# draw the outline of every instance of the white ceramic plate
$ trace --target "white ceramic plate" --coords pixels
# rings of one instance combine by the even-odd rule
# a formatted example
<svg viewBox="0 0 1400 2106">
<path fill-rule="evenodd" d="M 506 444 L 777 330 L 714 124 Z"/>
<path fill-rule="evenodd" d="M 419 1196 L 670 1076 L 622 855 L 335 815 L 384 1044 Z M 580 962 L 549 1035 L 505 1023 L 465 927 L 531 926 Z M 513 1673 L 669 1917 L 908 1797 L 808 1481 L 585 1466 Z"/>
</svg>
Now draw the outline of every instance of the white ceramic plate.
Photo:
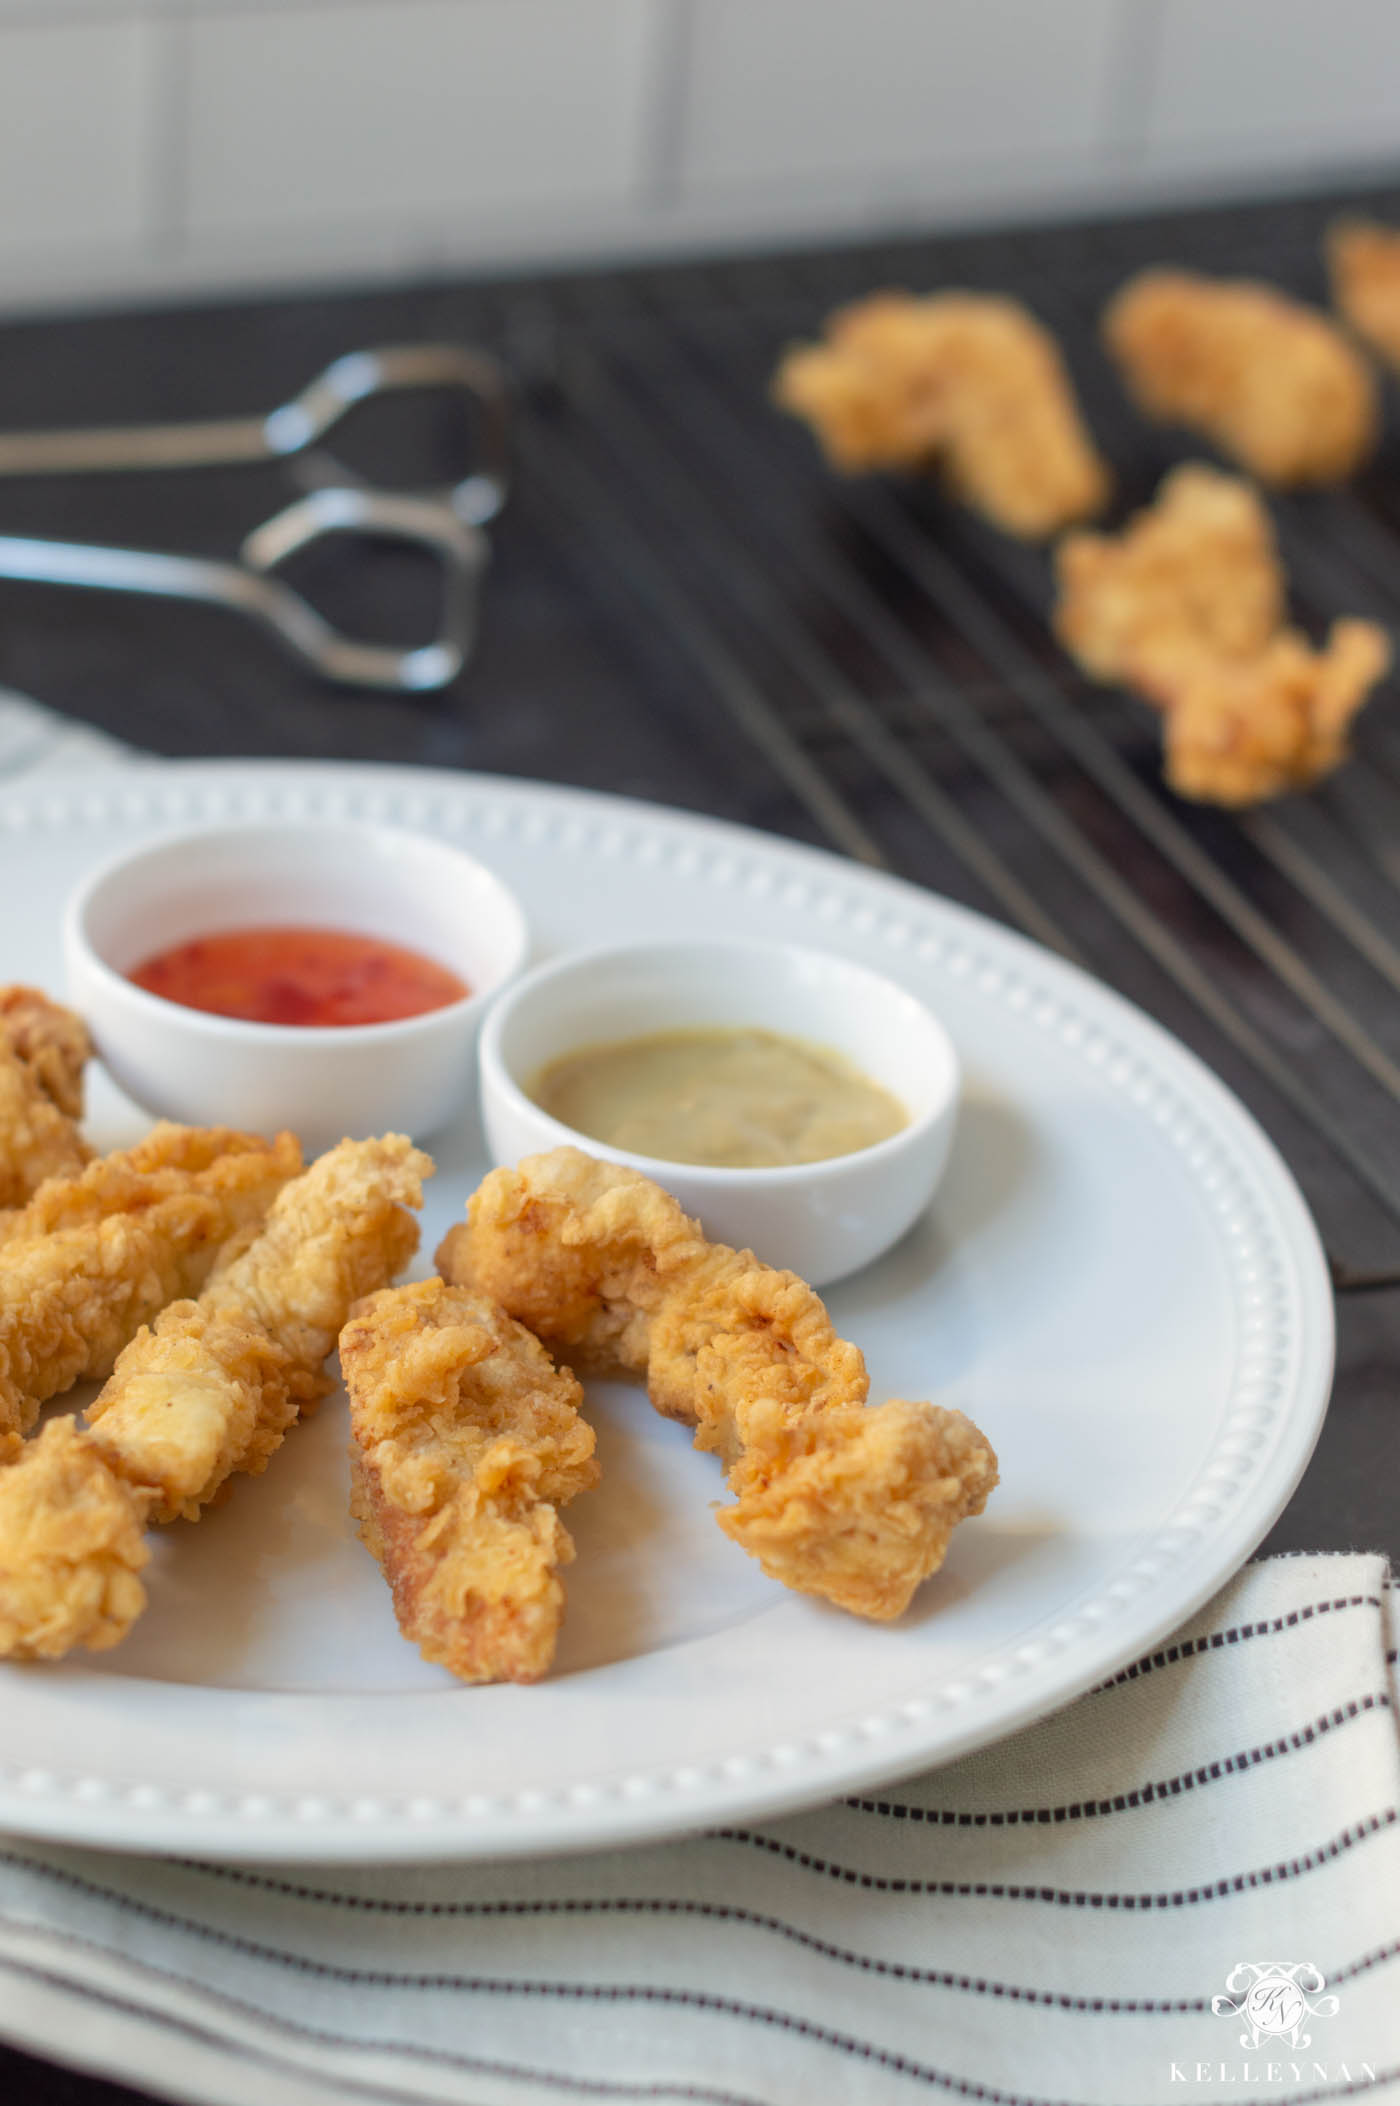
<svg viewBox="0 0 1400 2106">
<path fill-rule="evenodd" d="M 957 1756 L 1053 1709 L 1152 1645 L 1220 1585 L 1262 1537 L 1303 1470 L 1325 1409 L 1332 1357 L 1331 1299 L 1315 1231 L 1291 1178 L 1247 1114 L 1192 1056 L 1125 1002 L 1013 934 L 915 888 L 776 840 L 623 800 L 471 776 L 320 765 L 162 764 L 0 795 L 1 974 L 57 987 L 59 910 L 73 881 L 116 849 L 203 820 L 360 814 L 459 840 L 521 892 L 542 955 L 605 939 L 741 933 L 825 945 L 900 978 L 938 1008 L 962 1054 L 967 1092 L 953 1159 L 933 1211 L 880 1264 L 831 1292 L 832 1315 L 868 1356 L 874 1395 L 932 1396 L 968 1411 L 998 1448 L 1004 1479 L 985 1517 L 958 1530 L 948 1562 L 895 1627 L 872 1627 L 774 1586 L 713 1525 L 718 1468 L 626 1387 L 594 1386 L 604 1483 L 569 1512 L 578 1547 L 557 1670 L 536 1688 L 462 1689 L 399 1638 L 381 1580 L 346 1518 L 345 1420 L 339 1399 L 293 1433 L 268 1472 L 200 1522 L 160 1533 L 148 1614 L 116 1652 L 0 1671 L 0 1827 L 109 1846 L 292 1860 L 468 1857 L 598 1846 L 786 1810 Z M 478 1132 L 468 1125 L 439 1145 L 419 1270 L 484 1168 Z M 91 1123 L 104 1146 L 132 1138 L 145 1123 L 98 1076 Z"/>
</svg>

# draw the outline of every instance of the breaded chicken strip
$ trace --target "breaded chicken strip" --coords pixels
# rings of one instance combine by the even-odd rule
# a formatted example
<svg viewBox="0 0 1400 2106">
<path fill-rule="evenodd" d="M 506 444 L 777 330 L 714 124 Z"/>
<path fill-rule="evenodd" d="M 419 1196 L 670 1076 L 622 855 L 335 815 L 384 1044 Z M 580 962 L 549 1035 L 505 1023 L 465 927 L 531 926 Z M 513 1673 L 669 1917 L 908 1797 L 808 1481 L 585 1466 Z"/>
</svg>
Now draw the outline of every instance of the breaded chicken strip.
<svg viewBox="0 0 1400 2106">
<path fill-rule="evenodd" d="M 220 1265 L 203 1301 L 255 1323 L 290 1356 L 292 1394 L 302 1405 L 319 1397 L 331 1386 L 323 1367 L 355 1302 L 387 1284 L 416 1251 L 420 1230 L 411 1210 L 421 1206 L 423 1181 L 433 1174 L 433 1161 L 402 1135 L 390 1134 L 376 1140 L 342 1140 L 278 1196 L 261 1233 L 242 1255 Z"/>
<path fill-rule="evenodd" d="M 147 1519 L 154 1523 L 196 1518 L 235 1473 L 260 1475 L 298 1414 L 290 1386 L 293 1365 L 287 1352 L 261 1329 L 211 1303 L 217 1290 L 207 1288 L 203 1298 L 172 1303 L 123 1350 L 109 1379 L 86 1410 L 90 1445 L 127 1484 L 148 1500 Z"/>
<path fill-rule="evenodd" d="M 108 1376 L 122 1347 L 165 1305 L 199 1291 L 222 1251 L 256 1231 L 277 1192 L 301 1166 L 296 1138 L 286 1133 L 270 1144 L 254 1136 L 164 1128 L 161 1143 L 176 1157 L 184 1145 L 192 1168 L 171 1160 L 134 1171 L 130 1153 L 90 1166 L 75 1179 L 44 1187 L 25 1211 L 26 1227 L 5 1239 L 0 1257 L 0 1429 L 27 1431 L 41 1403 L 80 1380 Z"/>
<path fill-rule="evenodd" d="M 1164 742 L 1166 779 L 1181 796 L 1238 807 L 1316 783 L 1335 770 L 1348 757 L 1350 723 L 1391 662 L 1391 645 L 1383 629 L 1365 620 L 1341 619 L 1333 623 L 1324 649 L 1315 652 L 1297 630 L 1283 630 L 1262 653 L 1244 660 L 1211 659 L 1183 669 L 1177 681 L 1164 676 L 1165 707 Z"/>
<path fill-rule="evenodd" d="M 582 1370 L 643 1376 L 656 1409 L 696 1428 L 695 1446 L 719 1455 L 737 1499 L 716 1515 L 722 1528 L 780 1582 L 871 1618 L 900 1615 L 918 1584 L 940 1566 L 956 1522 L 981 1510 L 998 1477 L 995 1455 L 975 1426 L 958 1412 L 897 1400 L 869 1410 L 867 1369 L 857 1348 L 836 1336 L 820 1298 L 796 1276 L 766 1267 L 751 1254 L 712 1244 L 667 1193 L 634 1171 L 596 1161 L 573 1148 L 561 1148 L 489 1174 L 470 1202 L 467 1222 L 451 1230 L 436 1254 L 444 1278 L 490 1296 Z"/>
<path fill-rule="evenodd" d="M 325 1388 L 321 1365 L 358 1294 L 382 1287 L 417 1245 L 417 1227 L 407 1209 L 418 1206 L 431 1163 L 399 1135 L 378 1141 L 342 1142 L 282 1191 L 257 1238 L 212 1280 L 198 1300 L 176 1302 L 130 1342 L 80 1428 L 68 1419 L 51 1420 L 0 1472 L 0 1653 L 15 1658 L 58 1657 L 80 1645 L 98 1649 L 117 1643 L 147 1605 L 138 1573 L 150 1555 L 140 1537 L 149 1523 L 196 1517 L 236 1472 L 261 1473 L 304 1402 Z"/>
<path fill-rule="evenodd" d="M 1333 302 L 1352 329 L 1395 367 L 1400 369 L 1400 231 L 1362 219 L 1340 219 L 1327 231 L 1326 248 Z"/>
<path fill-rule="evenodd" d="M 1248 657 L 1268 645 L 1286 618 L 1285 580 L 1269 512 L 1251 484 L 1207 465 L 1188 462 L 1165 477 L 1151 506 L 1137 513 L 1118 535 L 1083 530 L 1065 537 L 1054 550 L 1059 596 L 1053 619 L 1058 638 L 1093 679 L 1134 684 L 1147 677 L 1162 653 L 1175 654 L 1183 640 L 1230 657 Z"/>
<path fill-rule="evenodd" d="M 574 1546 L 555 1509 L 598 1481 L 594 1433 L 580 1414 L 581 1390 L 573 1374 L 556 1368 L 540 1342 L 489 1299 L 437 1279 L 385 1290 L 360 1307 L 340 1335 L 340 1357 L 353 1423 L 351 1509 L 390 1586 L 400 1627 L 422 1653 L 466 1682 L 537 1681 L 551 1664 L 566 1603 L 558 1570 L 574 1558 Z"/>
<path fill-rule="evenodd" d="M 1053 623 L 1062 643 L 1093 678 L 1125 684 L 1164 711 L 1165 777 L 1182 796 L 1237 807 L 1315 783 L 1346 759 L 1348 724 L 1390 662 L 1386 632 L 1366 621 L 1338 620 L 1321 652 L 1285 623 L 1284 577 L 1266 507 L 1248 484 L 1205 466 L 1188 463 L 1166 477 L 1152 506 L 1137 514 L 1118 536 L 1084 532 L 1065 537 L 1055 552 L 1060 593 Z"/>
<path fill-rule="evenodd" d="M 1087 431 L 1053 337 L 1023 306 L 1006 298 L 954 291 L 921 299 L 893 292 L 872 297 L 830 316 L 822 344 L 794 347 L 785 354 L 772 385 L 777 404 L 811 423 L 833 466 L 845 472 L 938 466 L 953 493 L 1009 533 L 1036 540 L 1098 512 L 1107 500 L 1111 478 Z"/>
<path fill-rule="evenodd" d="M 0 1041 L 22 1060 L 53 1105 L 74 1120 L 82 1117 L 84 1100 L 83 1073 L 93 1049 L 85 1024 L 75 1012 L 53 1001 L 40 990 L 14 983 L 0 987 Z"/>
<path fill-rule="evenodd" d="M 74 1013 L 53 1002 L 38 990 L 19 985 L 0 986 L 0 1209 L 23 1203 L 44 1179 L 77 1171 L 92 1156 L 77 1127 L 83 1108 L 83 1069 L 92 1049 L 86 1028 Z"/>
<path fill-rule="evenodd" d="M 266 1154 L 265 1138 L 224 1127 L 194 1128 L 161 1121 L 134 1146 L 92 1159 L 77 1171 L 47 1179 L 23 1206 L 0 1212 L 0 1246 L 95 1223 L 109 1215 L 142 1212 L 159 1200 L 188 1190 L 192 1180 L 233 1154 Z M 288 1176 L 302 1167 L 294 1137 L 282 1136 L 275 1145 L 286 1157 Z"/>
<path fill-rule="evenodd" d="M 1188 272 L 1159 268 L 1141 272 L 1121 289 L 1104 312 L 1103 336 L 1141 410 L 1157 420 L 1188 425 L 1269 485 L 1282 487 L 1334 483 L 1354 473 L 1373 451 L 1379 428 L 1377 395 L 1371 370 L 1359 352 L 1326 317 L 1263 283 L 1250 280 L 1214 280 Z"/>
<path fill-rule="evenodd" d="M 145 1534 L 148 1500 L 118 1477 L 72 1419 L 60 1417 L 47 1424 L 39 1437 L 23 1445 L 19 1459 L 0 1469 L 0 1657 L 57 1659 L 79 1643 L 98 1651 L 118 1643 L 145 1606 L 146 1591 L 138 1575 L 151 1557 Z"/>
</svg>

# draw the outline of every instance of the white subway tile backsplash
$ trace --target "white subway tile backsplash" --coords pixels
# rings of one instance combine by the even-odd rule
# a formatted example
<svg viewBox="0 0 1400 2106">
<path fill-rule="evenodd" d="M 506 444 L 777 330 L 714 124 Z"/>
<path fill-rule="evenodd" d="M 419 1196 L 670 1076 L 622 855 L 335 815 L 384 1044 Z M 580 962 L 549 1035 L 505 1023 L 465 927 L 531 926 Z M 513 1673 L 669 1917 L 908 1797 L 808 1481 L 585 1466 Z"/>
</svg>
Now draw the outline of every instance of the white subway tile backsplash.
<svg viewBox="0 0 1400 2106">
<path fill-rule="evenodd" d="M 1093 152 L 1104 135 L 1117 8 L 1111 0 L 827 0 L 691 0 L 689 91 L 680 146 L 682 180 L 698 186 L 781 181 L 799 177 Z"/>
<path fill-rule="evenodd" d="M 0 300 L 6 306 L 318 283 L 783 241 L 870 236 L 931 224 L 1051 216 L 1265 188 L 1400 169 L 1400 0 L 959 0 L 0 0 Z"/>
<path fill-rule="evenodd" d="M 1400 156 L 1400 6 L 1393 0 L 1238 0 L 1163 0 L 1146 131 L 1148 155 L 1179 165 L 1194 160 L 1206 167 L 1284 162 L 1299 149 L 1331 156 L 1339 163 L 1378 153 Z"/>
<path fill-rule="evenodd" d="M 17 267 L 24 256 L 63 246 L 95 252 L 105 245 L 139 241 L 151 216 L 150 161 L 159 26 L 139 18 L 109 22 L 0 23 L 0 255 Z"/>
<path fill-rule="evenodd" d="M 476 222 L 500 208 L 630 197 L 636 185 L 651 45 L 648 0 L 381 0 L 376 4 L 257 11 L 228 17 L 195 13 L 189 24 L 187 235 L 410 216 Z"/>
</svg>

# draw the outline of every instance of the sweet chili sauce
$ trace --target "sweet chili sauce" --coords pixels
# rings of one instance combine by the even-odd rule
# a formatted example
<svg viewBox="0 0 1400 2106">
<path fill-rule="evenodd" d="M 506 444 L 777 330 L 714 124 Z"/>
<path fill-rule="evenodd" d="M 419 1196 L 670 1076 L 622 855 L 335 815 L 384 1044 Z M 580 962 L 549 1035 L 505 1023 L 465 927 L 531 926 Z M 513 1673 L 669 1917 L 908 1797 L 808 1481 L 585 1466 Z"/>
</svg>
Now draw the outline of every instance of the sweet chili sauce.
<svg viewBox="0 0 1400 2106">
<path fill-rule="evenodd" d="M 247 1021 L 316 1028 L 373 1024 L 413 1017 L 463 999 L 471 990 L 456 974 L 411 948 L 347 930 L 305 926 L 254 926 L 227 930 L 189 940 L 154 953 L 126 975 L 138 987 L 190 1008 Z"/>
</svg>

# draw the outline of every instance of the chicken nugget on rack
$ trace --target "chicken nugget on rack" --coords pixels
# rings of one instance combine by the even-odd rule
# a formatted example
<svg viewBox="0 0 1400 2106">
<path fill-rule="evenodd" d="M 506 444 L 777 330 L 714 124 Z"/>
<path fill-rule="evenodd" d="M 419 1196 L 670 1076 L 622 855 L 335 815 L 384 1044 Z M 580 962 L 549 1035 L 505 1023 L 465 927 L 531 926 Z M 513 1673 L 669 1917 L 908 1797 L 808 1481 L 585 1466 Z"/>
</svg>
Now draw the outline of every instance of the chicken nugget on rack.
<svg viewBox="0 0 1400 2106">
<path fill-rule="evenodd" d="M 340 1356 L 352 1423 L 352 1511 L 389 1584 L 400 1629 L 424 1654 L 466 1682 L 536 1681 L 551 1664 L 566 1603 L 559 1570 L 573 1559 L 575 1547 L 556 1509 L 598 1481 L 594 1433 L 580 1414 L 581 1388 L 570 1371 L 556 1368 L 540 1341 L 490 1299 L 436 1279 L 385 1290 L 360 1306 L 340 1335 Z"/>
<path fill-rule="evenodd" d="M 736 1499 L 716 1515 L 721 1527 L 776 1580 L 882 1621 L 902 1613 L 917 1586 L 941 1565 L 955 1524 L 980 1512 L 997 1480 L 997 1458 L 977 1428 L 959 1412 L 900 1399 L 869 1409 L 866 1367 L 858 1348 L 836 1336 L 820 1297 L 795 1275 L 766 1267 L 749 1252 L 709 1243 L 672 1197 L 640 1174 L 563 1147 L 489 1174 L 436 1254 L 444 1278 L 488 1294 L 572 1363 L 593 1372 L 640 1374 L 658 1411 L 695 1427 L 695 1446 L 719 1456 Z"/>
<path fill-rule="evenodd" d="M 1371 369 L 1352 343 L 1325 316 L 1263 283 L 1250 280 L 1215 280 L 1182 270 L 1155 268 L 1141 272 L 1119 290 L 1104 313 L 1103 337 L 1140 409 L 1155 420 L 1182 424 L 1200 433 L 1265 483 L 1280 487 L 1335 483 L 1353 474 L 1373 452 L 1379 429 L 1377 394 Z"/>
<path fill-rule="evenodd" d="M 82 1020 L 35 988 L 14 984 L 0 988 L 0 1209 L 22 1204 L 46 1178 L 73 1173 L 89 1160 L 92 1152 L 77 1129 L 83 1106 L 83 1072 L 92 1047 Z"/>
<path fill-rule="evenodd" d="M 874 296 L 829 317 L 823 343 L 790 348 L 780 363 L 772 388 L 776 403 L 811 424 L 833 466 L 842 471 L 937 467 L 954 494 L 1009 533 L 1035 541 L 1098 512 L 1107 500 L 1111 478 L 1086 429 L 1056 342 L 1021 304 L 1006 298 L 956 291 L 920 298 L 893 292 Z"/>
<path fill-rule="evenodd" d="M 1234 658 L 1262 651 L 1286 619 L 1285 580 L 1268 511 L 1251 484 L 1207 465 L 1190 462 L 1172 471 L 1163 481 L 1151 506 L 1137 513 L 1119 535 L 1082 531 L 1066 536 L 1054 551 L 1059 593 L 1053 620 L 1057 636 L 1086 672 L 1097 680 L 1135 682 L 1165 653 L 1175 653 L 1183 639 Z"/>
<path fill-rule="evenodd" d="M 1285 582 L 1267 510 L 1249 484 L 1200 464 L 1186 464 L 1165 478 L 1154 502 L 1115 536 L 1083 531 L 1066 537 L 1055 551 L 1059 590 L 1053 625 L 1062 643 L 1092 678 L 1123 683 L 1162 710 L 1166 779 L 1180 795 L 1230 806 L 1250 804 L 1318 781 L 1346 759 L 1349 723 L 1390 662 L 1386 632 L 1368 621 L 1338 620 L 1320 652 L 1286 624 Z"/>
<path fill-rule="evenodd" d="M 1282 630 L 1263 652 L 1240 660 L 1210 657 L 1163 681 L 1165 772 L 1169 784 L 1182 796 L 1229 806 L 1248 805 L 1322 780 L 1348 757 L 1350 723 L 1392 661 L 1390 640 L 1374 622 L 1341 618 L 1333 623 L 1324 649 L 1315 651 L 1297 630 Z"/>
<path fill-rule="evenodd" d="M 80 1380 L 106 1378 L 123 1346 L 167 1303 L 199 1292 L 222 1252 L 257 1229 L 279 1189 L 300 1169 L 300 1147 L 289 1133 L 272 1141 L 220 1129 L 165 1128 L 140 1148 L 95 1161 L 71 1178 L 47 1182 L 8 1227 L 0 1267 L 0 1429 L 27 1432 L 41 1404 Z"/>
<path fill-rule="evenodd" d="M 283 1190 L 256 1239 L 212 1280 L 198 1299 L 175 1302 L 128 1344 L 82 1425 L 56 1418 L 29 1442 L 12 1444 L 9 1465 L 0 1469 L 0 1656 L 57 1658 L 78 1646 L 101 1649 L 117 1643 L 144 1610 L 147 1596 L 138 1574 L 150 1555 L 142 1536 L 150 1524 L 197 1517 L 236 1473 L 260 1474 L 303 1406 L 325 1387 L 320 1367 L 358 1294 L 382 1287 L 417 1245 L 417 1227 L 407 1209 L 418 1206 L 430 1161 L 399 1135 L 379 1141 L 342 1142 Z"/>
<path fill-rule="evenodd" d="M 1393 366 L 1400 369 L 1400 231 L 1358 218 L 1341 218 L 1329 228 L 1326 240 L 1326 254 L 1334 304 L 1355 333 L 1381 354 Z"/>
</svg>

